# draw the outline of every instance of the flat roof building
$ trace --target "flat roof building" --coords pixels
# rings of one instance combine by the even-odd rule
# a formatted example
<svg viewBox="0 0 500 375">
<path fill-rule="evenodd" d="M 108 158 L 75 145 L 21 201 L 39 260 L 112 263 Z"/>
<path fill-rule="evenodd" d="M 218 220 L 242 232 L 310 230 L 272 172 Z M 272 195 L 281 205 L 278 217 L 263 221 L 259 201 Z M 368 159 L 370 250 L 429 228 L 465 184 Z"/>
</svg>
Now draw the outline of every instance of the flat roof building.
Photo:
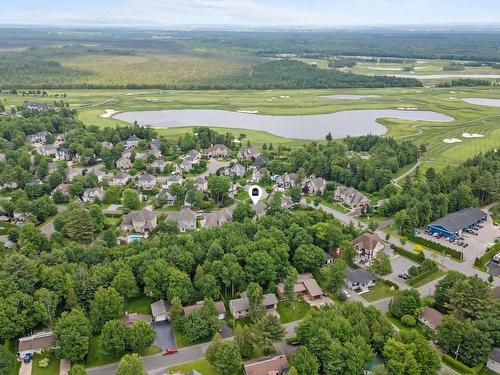
<svg viewBox="0 0 500 375">
<path fill-rule="evenodd" d="M 487 214 L 478 208 L 465 208 L 463 209 L 449 214 L 429 224 L 428 229 L 430 234 L 438 233 L 445 237 L 453 237 L 461 234 L 466 229 L 468 229 L 487 219 Z"/>
</svg>

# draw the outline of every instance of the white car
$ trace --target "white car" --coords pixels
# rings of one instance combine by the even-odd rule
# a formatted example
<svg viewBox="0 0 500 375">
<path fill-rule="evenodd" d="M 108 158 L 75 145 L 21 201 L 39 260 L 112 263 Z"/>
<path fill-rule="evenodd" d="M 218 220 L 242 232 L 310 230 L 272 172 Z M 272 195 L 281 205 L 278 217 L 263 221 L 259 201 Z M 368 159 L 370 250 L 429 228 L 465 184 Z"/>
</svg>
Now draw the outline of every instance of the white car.
<svg viewBox="0 0 500 375">
<path fill-rule="evenodd" d="M 500 263 L 500 253 L 497 253 L 497 254 L 493 256 L 493 261 L 499 263 Z"/>
</svg>

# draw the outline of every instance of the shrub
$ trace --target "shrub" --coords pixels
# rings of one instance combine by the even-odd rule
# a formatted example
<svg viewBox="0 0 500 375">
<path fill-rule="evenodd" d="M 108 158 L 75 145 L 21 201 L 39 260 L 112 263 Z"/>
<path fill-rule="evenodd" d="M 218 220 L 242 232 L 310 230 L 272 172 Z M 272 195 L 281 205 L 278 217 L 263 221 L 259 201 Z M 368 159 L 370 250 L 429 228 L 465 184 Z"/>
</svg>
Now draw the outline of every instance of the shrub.
<svg viewBox="0 0 500 375">
<path fill-rule="evenodd" d="M 450 366 L 452 368 L 458 371 L 463 374 L 475 374 L 476 372 L 474 368 L 471 368 L 467 366 L 461 362 L 446 354 L 445 353 L 442 357 L 442 361 L 446 364 Z"/>
<path fill-rule="evenodd" d="M 407 236 L 409 240 L 415 243 L 425 246 L 429 248 L 446 254 L 456 259 L 461 260 L 462 258 L 462 254 L 461 252 L 434 242 L 426 239 L 408 234 Z"/>
<path fill-rule="evenodd" d="M 500 243 L 496 243 L 491 249 L 486 252 L 480 257 L 475 259 L 474 264 L 477 268 L 484 269 L 486 264 L 487 263 L 488 263 L 494 255 L 500 251 Z"/>
<path fill-rule="evenodd" d="M 425 256 L 423 252 L 419 253 L 418 254 L 411 251 L 409 251 L 401 247 L 391 244 L 391 248 L 397 253 L 414 261 L 421 264 L 422 260 L 423 262 L 422 255 L 425 260 Z"/>
<path fill-rule="evenodd" d="M 413 327 L 416 325 L 416 321 L 415 317 L 414 317 L 410 315 L 403 315 L 401 318 L 401 323 L 406 326 L 409 327 Z"/>
<path fill-rule="evenodd" d="M 40 360 L 39 359 L 38 366 L 41 368 L 47 368 L 49 365 L 49 358 L 44 358 Z"/>
</svg>

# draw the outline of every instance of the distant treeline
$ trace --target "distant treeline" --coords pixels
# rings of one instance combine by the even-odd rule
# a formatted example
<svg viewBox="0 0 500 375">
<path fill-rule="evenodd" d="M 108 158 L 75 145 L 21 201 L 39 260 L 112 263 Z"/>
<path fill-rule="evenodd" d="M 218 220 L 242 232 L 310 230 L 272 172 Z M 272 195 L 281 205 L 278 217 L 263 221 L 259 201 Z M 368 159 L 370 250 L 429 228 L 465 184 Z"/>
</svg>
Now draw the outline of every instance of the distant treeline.
<svg viewBox="0 0 500 375">
<path fill-rule="evenodd" d="M 75 72 L 65 68 L 56 62 L 49 61 L 43 64 L 34 65 L 29 57 L 22 66 L 0 68 L 0 89 L 26 89 L 35 86 L 29 77 L 34 74 L 38 76 L 47 77 L 46 81 L 35 81 L 45 89 L 195 89 L 199 90 L 218 89 L 297 89 L 320 88 L 343 88 L 356 87 L 364 88 L 401 87 L 419 87 L 423 85 L 417 79 L 383 76 L 370 76 L 347 73 L 331 70 L 320 69 L 298 61 L 288 60 L 279 60 L 263 63 L 251 68 L 248 72 L 211 78 L 188 81 L 180 81 L 174 84 L 153 84 L 101 85 L 86 83 L 71 83 L 70 79 Z M 7 64 L 19 60 L 15 59 L 4 58 L 3 61 Z"/>
<path fill-rule="evenodd" d="M 444 82 L 437 84 L 438 87 L 442 87 L 463 86 L 491 86 L 495 84 L 495 82 L 490 80 L 481 79 L 469 78 L 457 78 L 459 79 L 454 79 L 450 81 Z"/>
</svg>

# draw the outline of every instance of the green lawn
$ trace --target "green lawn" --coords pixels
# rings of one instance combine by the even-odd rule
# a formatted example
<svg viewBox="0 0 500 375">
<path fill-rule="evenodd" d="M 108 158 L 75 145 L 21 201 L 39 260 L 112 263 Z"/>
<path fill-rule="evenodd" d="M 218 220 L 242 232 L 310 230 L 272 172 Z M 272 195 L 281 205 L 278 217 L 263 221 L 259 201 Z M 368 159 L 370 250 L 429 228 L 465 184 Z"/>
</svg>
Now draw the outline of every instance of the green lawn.
<svg viewBox="0 0 500 375">
<path fill-rule="evenodd" d="M 151 309 L 150 305 L 155 301 L 155 299 L 148 297 L 143 296 L 138 298 L 137 298 L 127 302 L 126 306 L 126 310 L 130 313 L 152 314 L 151 313 Z"/>
<path fill-rule="evenodd" d="M 190 362 L 185 363 L 180 365 L 176 365 L 168 368 L 168 372 L 171 374 L 176 372 L 187 373 L 192 370 L 195 370 L 199 372 L 203 375 L 220 375 L 216 368 L 209 363 L 206 359 L 201 359 L 203 360 L 198 360 Z"/>
<path fill-rule="evenodd" d="M 411 286 L 413 288 L 418 288 L 425 285 L 430 282 L 439 278 L 445 275 L 446 273 L 445 271 L 441 270 L 437 270 L 437 271 L 420 280 Z"/>
<path fill-rule="evenodd" d="M 39 367 L 39 361 L 45 357 L 39 354 L 35 354 L 33 358 L 32 371 L 32 375 L 58 375 L 59 373 L 60 361 L 59 359 L 51 358 L 50 359 L 48 367 L 44 368 Z"/>
<path fill-rule="evenodd" d="M 86 367 L 90 368 L 91 367 L 95 367 L 117 362 L 120 358 L 115 358 L 109 357 L 102 355 L 101 350 L 101 345 L 100 336 L 96 335 L 91 337 L 90 341 L 89 352 L 87 358 Z"/>
<path fill-rule="evenodd" d="M 280 316 L 280 323 L 284 324 L 301 319 L 307 314 L 311 307 L 307 302 L 303 301 L 280 301 L 278 304 L 277 311 Z"/>
<path fill-rule="evenodd" d="M 397 290 L 391 290 L 391 286 L 390 286 L 382 281 L 378 280 L 375 287 L 371 288 L 370 291 L 365 293 L 361 294 L 362 298 L 363 298 L 369 302 L 375 301 L 387 298 L 392 296 L 396 291 Z"/>
<path fill-rule="evenodd" d="M 323 199 L 320 203 L 328 207 L 343 213 L 349 213 L 350 211 L 350 210 L 339 204 L 334 202 L 328 202 L 327 200 Z"/>
<path fill-rule="evenodd" d="M 406 331 L 411 332 L 409 331 L 414 331 L 423 336 L 426 337 L 423 330 L 421 325 L 417 322 L 417 326 L 415 327 L 407 327 L 403 325 L 399 319 L 395 317 L 390 313 L 389 312 L 386 316 L 391 323 L 395 326 L 396 326 L 399 331 Z"/>
</svg>

